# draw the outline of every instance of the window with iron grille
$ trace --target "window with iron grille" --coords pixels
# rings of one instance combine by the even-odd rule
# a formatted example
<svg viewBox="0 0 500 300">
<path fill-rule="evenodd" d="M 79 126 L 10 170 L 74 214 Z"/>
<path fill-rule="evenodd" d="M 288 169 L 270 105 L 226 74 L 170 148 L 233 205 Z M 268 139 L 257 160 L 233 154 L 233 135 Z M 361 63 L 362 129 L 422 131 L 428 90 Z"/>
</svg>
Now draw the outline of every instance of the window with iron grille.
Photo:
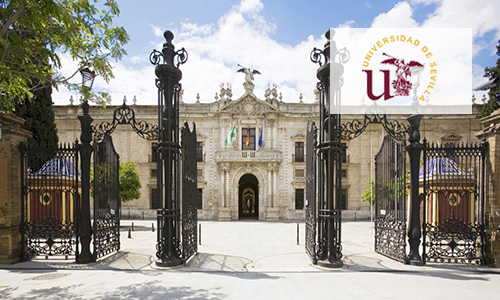
<svg viewBox="0 0 500 300">
<path fill-rule="evenodd" d="M 344 210 L 348 209 L 348 190 L 346 189 L 342 189 L 341 192 L 340 205 L 340 209 Z"/>
<path fill-rule="evenodd" d="M 203 189 L 197 189 L 197 209 L 203 209 Z"/>
<path fill-rule="evenodd" d="M 304 142 L 295 142 L 295 162 L 304 162 Z"/>
<path fill-rule="evenodd" d="M 156 178 L 157 176 L 157 169 L 151 169 L 150 172 L 150 177 Z"/>
<path fill-rule="evenodd" d="M 243 127 L 241 136 L 242 140 L 241 147 L 242 150 L 256 150 L 256 146 L 255 139 L 256 129 L 254 128 L 244 128 Z M 248 146 L 247 143 L 247 138 L 248 140 Z"/>
<path fill-rule="evenodd" d="M 203 162 L 203 142 L 197 142 L 196 154 L 197 158 L 197 162 Z"/>
<path fill-rule="evenodd" d="M 159 202 L 159 200 L 157 196 L 157 189 L 150 189 L 150 195 L 151 209 L 158 209 L 160 206 L 158 202 Z"/>
<path fill-rule="evenodd" d="M 347 163 L 347 148 L 346 143 L 341 143 L 342 145 L 342 163 Z"/>
<path fill-rule="evenodd" d="M 157 150 L 158 148 L 158 143 L 154 142 L 156 143 L 152 143 L 151 150 L 150 162 L 157 162 L 158 154 Z"/>
<path fill-rule="evenodd" d="M 295 192 L 295 209 L 303 209 L 304 207 L 304 189 L 296 189 Z"/>
</svg>

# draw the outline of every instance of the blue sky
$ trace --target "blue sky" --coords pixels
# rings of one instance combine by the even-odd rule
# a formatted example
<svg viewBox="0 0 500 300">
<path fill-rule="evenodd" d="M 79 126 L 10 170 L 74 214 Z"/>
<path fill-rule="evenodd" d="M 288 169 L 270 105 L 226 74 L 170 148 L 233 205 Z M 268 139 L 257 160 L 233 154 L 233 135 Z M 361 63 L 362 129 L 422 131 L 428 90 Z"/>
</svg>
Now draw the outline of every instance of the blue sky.
<svg viewBox="0 0 500 300">
<path fill-rule="evenodd" d="M 97 90 L 105 90 L 111 93 L 114 104 L 120 104 L 124 96 L 131 100 L 135 95 L 139 104 L 155 104 L 157 100 L 154 82 L 154 67 L 148 62 L 149 55 L 153 49 L 161 50 L 163 30 L 170 29 L 175 33 L 174 45 L 178 48 L 185 47 L 189 54 L 189 61 L 182 66 L 183 102 L 194 102 L 198 93 L 202 102 L 212 102 L 221 83 L 231 83 L 235 100 L 244 93 L 242 86 L 244 75 L 236 72 L 238 64 L 257 69 L 263 73 L 255 78 L 255 95 L 262 99 L 268 84 L 275 83 L 285 102 L 298 102 L 301 93 L 305 102 L 314 102 L 315 72 L 317 66 L 310 62 L 309 53 L 315 47 L 321 48 L 325 41 L 323 34 L 329 27 L 439 27 L 450 28 L 459 27 L 472 28 L 474 38 L 473 53 L 473 86 L 483 82 L 482 73 L 485 66 L 494 66 L 496 62 L 495 46 L 500 36 L 500 1 L 484 0 L 420 0 L 398 1 L 344 1 L 254 0 L 211 1 L 197 0 L 170 1 L 150 0 L 143 1 L 119 0 L 121 16 L 114 22 L 128 30 L 131 40 L 125 47 L 128 54 L 122 61 L 114 63 L 116 78 L 107 85 L 98 78 L 93 86 Z M 59 92 L 54 92 L 53 99 L 56 104 L 69 104 L 69 96 L 78 97 L 61 87 Z M 71 73 L 77 67 L 68 57 L 63 57 L 63 74 Z"/>
</svg>

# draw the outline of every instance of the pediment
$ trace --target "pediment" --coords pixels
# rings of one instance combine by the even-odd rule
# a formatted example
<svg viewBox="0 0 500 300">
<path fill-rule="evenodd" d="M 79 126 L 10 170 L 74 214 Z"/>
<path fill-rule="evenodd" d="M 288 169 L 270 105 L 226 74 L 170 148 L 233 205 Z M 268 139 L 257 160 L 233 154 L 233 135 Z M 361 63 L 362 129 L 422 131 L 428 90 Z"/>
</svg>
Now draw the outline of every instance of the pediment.
<svg viewBox="0 0 500 300">
<path fill-rule="evenodd" d="M 291 182 L 292 186 L 301 187 L 302 187 L 306 185 L 306 181 L 304 177 L 299 177 L 297 178 Z"/>
<path fill-rule="evenodd" d="M 447 134 L 441 137 L 442 140 L 445 141 L 460 141 L 462 138 L 463 137 L 455 133 L 450 133 L 452 134 Z"/>
<path fill-rule="evenodd" d="M 221 109 L 221 112 L 229 112 L 235 115 L 251 116 L 252 115 L 262 115 L 267 112 L 279 112 L 276 108 L 264 101 L 259 100 L 257 97 L 252 94 L 245 94 L 240 98 L 227 104 L 226 106 Z"/>
</svg>

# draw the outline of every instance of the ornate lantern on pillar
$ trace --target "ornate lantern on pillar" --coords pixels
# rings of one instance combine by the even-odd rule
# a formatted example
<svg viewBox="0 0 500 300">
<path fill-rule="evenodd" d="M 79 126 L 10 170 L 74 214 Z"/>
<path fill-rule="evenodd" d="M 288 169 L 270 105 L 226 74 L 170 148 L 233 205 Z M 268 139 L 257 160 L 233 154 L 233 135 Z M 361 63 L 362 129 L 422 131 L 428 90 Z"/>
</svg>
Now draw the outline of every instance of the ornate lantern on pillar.
<svg viewBox="0 0 500 300">
<path fill-rule="evenodd" d="M 182 73 L 178 66 L 187 62 L 187 53 L 184 48 L 177 51 L 172 43 L 174 36 L 171 31 L 165 31 L 164 36 L 166 41 L 161 52 L 154 50 L 150 56 L 151 63 L 155 65 L 156 83 L 158 90 L 158 124 L 157 195 L 161 207 L 157 212 L 158 231 L 157 238 L 157 257 L 156 266 L 170 267 L 182 264 L 180 244 L 180 177 L 179 114 L 179 93 L 181 89 L 179 82 L 182 77 Z"/>
<path fill-rule="evenodd" d="M 320 94 L 320 115 L 319 138 L 317 147 L 318 155 L 317 175 L 318 185 L 318 235 L 317 240 L 318 244 L 317 259 L 318 264 L 325 267 L 336 268 L 342 267 L 341 222 L 340 198 L 341 194 L 341 174 L 343 147 L 341 140 L 341 117 L 340 112 L 341 88 L 343 81 L 344 64 L 349 60 L 349 53 L 345 48 L 338 50 L 335 43 L 330 41 L 330 36 L 336 33 L 332 30 L 328 30 L 325 35 L 328 40 L 323 50 L 315 48 L 311 53 L 311 60 L 321 66 L 317 69 L 318 87 Z"/>
</svg>

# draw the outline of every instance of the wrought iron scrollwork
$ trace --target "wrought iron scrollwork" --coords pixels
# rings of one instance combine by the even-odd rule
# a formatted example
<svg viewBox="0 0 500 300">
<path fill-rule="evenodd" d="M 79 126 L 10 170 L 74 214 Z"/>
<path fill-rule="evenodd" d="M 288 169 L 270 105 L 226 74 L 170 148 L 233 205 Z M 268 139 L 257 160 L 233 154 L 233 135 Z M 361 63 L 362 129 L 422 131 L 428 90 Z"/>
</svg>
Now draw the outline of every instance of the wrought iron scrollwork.
<svg viewBox="0 0 500 300">
<path fill-rule="evenodd" d="M 99 124 L 92 125 L 92 131 L 94 135 L 94 140 L 100 140 L 106 134 L 111 134 L 115 130 L 117 125 L 122 124 L 130 124 L 136 133 L 142 138 L 149 140 L 158 140 L 158 126 L 154 124 L 149 123 L 145 121 L 137 121 L 135 118 L 135 113 L 133 109 L 124 103 L 123 105 L 118 108 L 114 111 L 113 120 L 111 123 L 105 121 Z"/>
<path fill-rule="evenodd" d="M 159 65 L 160 63 L 164 63 L 164 57 L 162 53 L 161 52 L 154 49 L 151 53 L 149 59 L 151 64 L 155 65 Z"/>
<path fill-rule="evenodd" d="M 408 139 L 409 135 L 409 125 L 403 124 L 396 120 L 392 121 L 388 121 L 386 114 L 365 114 L 362 122 L 356 119 L 350 122 L 345 123 L 341 125 L 341 138 L 345 140 L 350 140 L 355 138 L 359 136 L 366 128 L 370 123 L 374 123 L 381 124 L 384 128 L 387 133 L 393 138 L 399 141 L 404 141 Z"/>
<path fill-rule="evenodd" d="M 176 64 L 176 68 L 178 68 L 180 64 L 181 65 L 187 62 L 188 58 L 188 53 L 185 49 L 184 47 L 176 51 L 176 55 L 175 58 L 177 63 Z"/>
<path fill-rule="evenodd" d="M 326 58 L 325 53 L 321 50 L 315 47 L 312 51 L 310 55 L 310 58 L 313 63 L 316 63 L 322 66 L 324 62 L 322 61 L 327 59 Z"/>
</svg>

